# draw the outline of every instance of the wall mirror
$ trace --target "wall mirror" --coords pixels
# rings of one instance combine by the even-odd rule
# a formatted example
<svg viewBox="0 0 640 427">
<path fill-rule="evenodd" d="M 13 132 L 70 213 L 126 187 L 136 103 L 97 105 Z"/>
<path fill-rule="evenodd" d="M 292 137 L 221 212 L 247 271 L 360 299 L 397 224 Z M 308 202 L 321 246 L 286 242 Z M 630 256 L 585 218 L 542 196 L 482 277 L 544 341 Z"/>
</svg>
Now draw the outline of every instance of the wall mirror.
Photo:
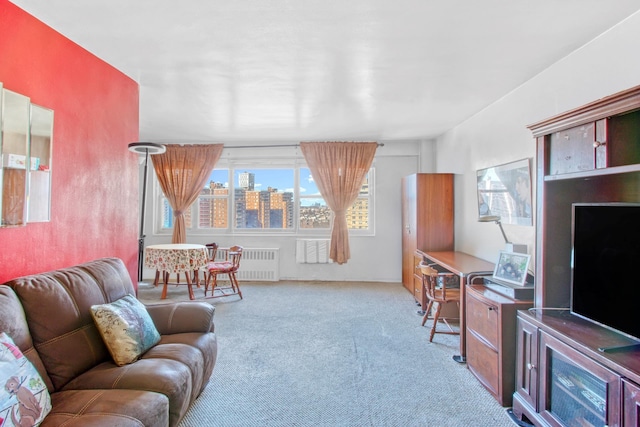
<svg viewBox="0 0 640 427">
<path fill-rule="evenodd" d="M 1 110 L 0 121 L 1 125 L 0 132 L 0 141 L 2 161 L 1 187 L 2 191 L 0 225 L 4 227 L 22 226 L 26 224 L 27 210 L 28 179 L 27 175 L 29 164 L 29 122 L 30 102 L 29 97 L 2 88 Z"/>
<path fill-rule="evenodd" d="M 30 137 L 30 159 L 29 182 L 28 222 L 45 222 L 50 220 L 51 194 L 51 161 L 52 153 L 53 121 L 54 111 L 37 105 L 31 104 Z"/>
</svg>

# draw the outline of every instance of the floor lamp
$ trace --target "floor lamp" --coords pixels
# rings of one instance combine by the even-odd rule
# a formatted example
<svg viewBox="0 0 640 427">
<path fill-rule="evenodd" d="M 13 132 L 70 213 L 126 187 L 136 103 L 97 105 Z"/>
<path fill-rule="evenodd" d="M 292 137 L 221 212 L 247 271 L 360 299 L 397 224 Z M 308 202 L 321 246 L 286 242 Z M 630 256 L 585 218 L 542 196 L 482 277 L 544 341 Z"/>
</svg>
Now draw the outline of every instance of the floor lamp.
<svg viewBox="0 0 640 427">
<path fill-rule="evenodd" d="M 161 154 L 165 152 L 166 148 L 164 145 L 150 142 L 133 142 L 128 145 L 129 151 L 144 155 L 143 159 L 144 165 L 142 192 L 141 208 L 140 215 L 140 226 L 138 244 L 138 282 L 142 281 L 143 263 L 143 258 L 145 243 L 145 227 L 146 205 L 146 196 L 148 173 L 148 167 L 149 155 Z"/>
</svg>

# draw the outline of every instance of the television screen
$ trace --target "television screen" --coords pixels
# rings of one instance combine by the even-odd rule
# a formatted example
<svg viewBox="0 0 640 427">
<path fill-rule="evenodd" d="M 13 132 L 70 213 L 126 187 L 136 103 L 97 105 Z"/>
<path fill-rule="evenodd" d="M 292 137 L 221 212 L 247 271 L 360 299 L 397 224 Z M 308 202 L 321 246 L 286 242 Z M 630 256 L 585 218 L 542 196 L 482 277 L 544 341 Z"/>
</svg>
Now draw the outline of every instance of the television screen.
<svg viewBox="0 0 640 427">
<path fill-rule="evenodd" d="M 638 318 L 638 311 L 640 307 L 640 286 L 636 268 L 640 263 L 640 204 L 613 203 L 589 204 L 575 203 L 573 207 L 573 243 L 572 260 L 571 311 L 578 315 L 620 332 L 633 338 L 640 339 L 640 322 Z"/>
</svg>

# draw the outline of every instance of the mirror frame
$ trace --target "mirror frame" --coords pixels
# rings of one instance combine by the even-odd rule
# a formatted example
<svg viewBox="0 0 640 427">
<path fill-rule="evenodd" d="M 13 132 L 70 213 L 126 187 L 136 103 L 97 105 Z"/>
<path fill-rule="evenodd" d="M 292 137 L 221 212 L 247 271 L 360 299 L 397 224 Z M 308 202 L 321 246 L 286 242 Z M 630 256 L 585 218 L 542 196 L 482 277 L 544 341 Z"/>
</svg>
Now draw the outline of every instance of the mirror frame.
<svg viewBox="0 0 640 427">
<path fill-rule="evenodd" d="M 51 182 L 54 110 L 31 103 L 30 114 L 30 160 L 28 213 L 27 222 L 49 222 L 51 217 Z"/>
<path fill-rule="evenodd" d="M 0 121 L 0 151 L 2 159 L 1 169 L 2 181 L 0 187 L 2 196 L 0 200 L 0 227 L 14 227 L 23 226 L 27 224 L 28 182 L 29 142 L 29 123 L 30 99 L 23 95 L 3 88 L 2 93 Z"/>
</svg>

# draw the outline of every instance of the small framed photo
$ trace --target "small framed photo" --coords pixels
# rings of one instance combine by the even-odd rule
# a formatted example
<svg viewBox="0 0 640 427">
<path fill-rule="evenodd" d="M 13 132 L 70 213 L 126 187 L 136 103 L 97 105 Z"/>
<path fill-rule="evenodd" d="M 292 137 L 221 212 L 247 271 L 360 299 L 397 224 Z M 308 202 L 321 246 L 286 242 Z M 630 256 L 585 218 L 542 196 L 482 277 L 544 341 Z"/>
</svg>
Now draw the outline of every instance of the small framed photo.
<svg viewBox="0 0 640 427">
<path fill-rule="evenodd" d="M 493 278 L 524 287 L 526 281 L 530 259 L 530 255 L 526 254 L 501 251 L 493 273 Z"/>
</svg>

